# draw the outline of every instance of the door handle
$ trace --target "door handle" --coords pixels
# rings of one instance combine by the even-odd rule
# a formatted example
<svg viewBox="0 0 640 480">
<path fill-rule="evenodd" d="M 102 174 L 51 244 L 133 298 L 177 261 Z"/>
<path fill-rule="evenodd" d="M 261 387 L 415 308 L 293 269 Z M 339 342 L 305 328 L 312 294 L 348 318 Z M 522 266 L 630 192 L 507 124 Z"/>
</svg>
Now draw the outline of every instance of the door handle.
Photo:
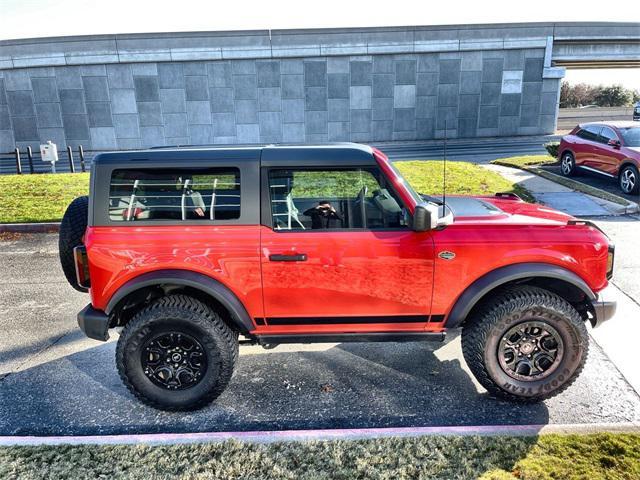
<svg viewBox="0 0 640 480">
<path fill-rule="evenodd" d="M 269 260 L 275 262 L 277 261 L 282 262 L 290 262 L 307 261 L 307 254 L 269 254 Z"/>
</svg>

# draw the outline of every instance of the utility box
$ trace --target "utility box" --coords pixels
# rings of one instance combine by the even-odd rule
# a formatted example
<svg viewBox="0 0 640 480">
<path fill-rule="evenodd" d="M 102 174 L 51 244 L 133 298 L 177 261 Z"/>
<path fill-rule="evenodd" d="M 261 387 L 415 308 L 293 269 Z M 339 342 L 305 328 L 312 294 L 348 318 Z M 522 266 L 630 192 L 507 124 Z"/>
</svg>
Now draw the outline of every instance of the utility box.
<svg viewBox="0 0 640 480">
<path fill-rule="evenodd" d="M 40 150 L 41 158 L 43 162 L 50 162 L 51 166 L 51 170 L 54 174 L 56 171 L 55 163 L 58 161 L 58 155 L 57 148 L 56 144 L 50 141 L 46 141 L 48 143 L 40 145 Z"/>
<path fill-rule="evenodd" d="M 40 144 L 40 152 L 42 161 L 49 162 L 53 164 L 58 161 L 58 155 L 57 148 L 56 144 L 49 141 L 45 144 Z"/>
</svg>

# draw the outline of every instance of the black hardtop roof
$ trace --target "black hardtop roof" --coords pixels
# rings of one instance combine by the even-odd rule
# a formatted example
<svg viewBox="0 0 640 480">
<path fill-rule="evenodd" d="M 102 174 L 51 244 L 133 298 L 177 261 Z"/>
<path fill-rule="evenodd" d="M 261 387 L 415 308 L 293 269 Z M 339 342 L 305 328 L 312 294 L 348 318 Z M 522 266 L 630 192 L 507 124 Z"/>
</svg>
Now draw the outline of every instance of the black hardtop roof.
<svg viewBox="0 0 640 480">
<path fill-rule="evenodd" d="M 371 147 L 362 144 L 348 143 L 306 144 L 284 144 L 257 146 L 244 146 L 240 145 L 218 146 L 219 145 L 156 147 L 144 150 L 119 151 L 100 153 L 94 157 L 93 163 L 99 165 L 127 163 L 129 165 L 136 162 L 155 161 L 185 160 L 194 161 L 214 161 L 218 160 L 233 161 L 260 161 L 267 162 L 285 158 L 290 160 L 297 159 L 301 161 L 326 157 L 327 161 L 352 160 L 371 160 L 373 151 Z"/>
</svg>

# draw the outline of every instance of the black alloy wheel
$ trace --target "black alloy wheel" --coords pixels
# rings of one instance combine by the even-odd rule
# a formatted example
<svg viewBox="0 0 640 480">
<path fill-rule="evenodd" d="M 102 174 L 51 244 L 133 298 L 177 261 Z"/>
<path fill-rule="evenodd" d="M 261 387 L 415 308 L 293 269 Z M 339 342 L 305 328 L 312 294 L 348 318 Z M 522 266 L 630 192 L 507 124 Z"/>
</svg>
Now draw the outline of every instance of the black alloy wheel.
<svg viewBox="0 0 640 480">
<path fill-rule="evenodd" d="M 580 373 L 588 356 L 589 338 L 584 320 L 574 306 L 558 295 L 538 287 L 526 285 L 517 285 L 508 287 L 485 300 L 473 313 L 463 327 L 462 336 L 462 347 L 465 360 L 477 380 L 492 395 L 513 401 L 532 402 L 543 400 L 559 394 L 571 385 Z"/>
<path fill-rule="evenodd" d="M 149 340 L 143 347 L 141 354 L 141 364 L 147 377 L 155 384 L 168 390 L 180 390 L 192 387 L 199 383 L 207 370 L 207 359 L 202 345 L 192 336 L 178 331 L 159 334 Z"/>
<path fill-rule="evenodd" d="M 555 370 L 562 360 L 564 353 L 564 343 L 558 331 L 548 323 L 540 321 L 526 321 L 515 326 L 508 330 L 502 338 L 499 345 L 498 357 L 500 365 L 506 374 L 517 380 L 528 381 L 546 378 Z"/>
<path fill-rule="evenodd" d="M 138 399 L 155 408 L 174 411 L 194 410 L 209 404 L 223 392 L 231 379 L 238 354 L 238 333 L 227 325 L 218 311 L 194 298 L 179 294 L 161 297 L 136 313 L 121 332 L 116 349 L 116 363 L 120 375 L 125 385 Z"/>
</svg>

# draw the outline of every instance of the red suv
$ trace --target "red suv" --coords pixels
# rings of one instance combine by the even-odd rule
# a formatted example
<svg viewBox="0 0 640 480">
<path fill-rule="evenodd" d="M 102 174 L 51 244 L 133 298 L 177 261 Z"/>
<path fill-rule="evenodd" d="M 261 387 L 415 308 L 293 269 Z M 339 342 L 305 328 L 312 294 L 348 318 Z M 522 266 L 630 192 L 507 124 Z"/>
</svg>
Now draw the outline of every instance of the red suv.
<svg viewBox="0 0 640 480">
<path fill-rule="evenodd" d="M 618 122 L 598 122 L 578 125 L 567 135 L 562 138 L 558 152 L 562 175 L 568 176 L 574 175 L 581 169 L 598 173 L 613 178 L 617 178 L 621 189 L 624 193 L 637 195 L 640 191 L 640 123 L 629 121 Z"/>
<path fill-rule="evenodd" d="M 613 269 L 614 247 L 595 225 L 543 207 L 526 203 L 513 194 L 438 199 L 416 193 L 382 152 L 356 143 L 331 145 L 218 148 L 180 148 L 99 154 L 92 163 L 90 196 L 77 198 L 67 209 L 60 228 L 60 257 L 65 276 L 76 289 L 90 292 L 91 303 L 77 315 L 80 328 L 91 338 L 106 341 L 110 329 L 121 328 L 115 359 L 124 384 L 142 401 L 159 409 L 184 410 L 201 407 L 220 395 L 231 379 L 240 344 L 253 343 L 267 347 L 282 343 L 443 341 L 447 333 L 462 328 L 462 351 L 472 372 L 490 393 L 521 402 L 545 399 L 567 388 L 581 371 L 588 353 L 587 321 L 596 326 L 612 317 L 616 307 L 606 288 Z"/>
</svg>

